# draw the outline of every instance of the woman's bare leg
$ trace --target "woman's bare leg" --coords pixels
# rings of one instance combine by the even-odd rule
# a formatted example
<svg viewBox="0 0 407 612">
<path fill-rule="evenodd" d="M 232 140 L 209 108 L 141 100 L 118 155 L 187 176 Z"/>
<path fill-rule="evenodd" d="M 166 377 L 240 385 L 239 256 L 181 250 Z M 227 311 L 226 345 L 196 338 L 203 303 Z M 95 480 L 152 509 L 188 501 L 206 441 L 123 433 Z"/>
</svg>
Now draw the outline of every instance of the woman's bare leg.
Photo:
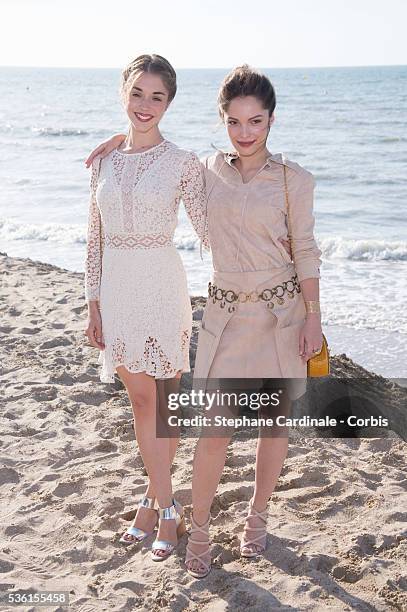
<svg viewBox="0 0 407 612">
<path fill-rule="evenodd" d="M 255 483 L 253 497 L 253 507 L 259 512 L 264 511 L 275 488 L 288 452 L 288 427 L 278 426 L 274 426 L 263 430 L 259 430 L 259 435 L 256 452 Z M 257 517 L 251 517 L 246 524 L 251 527 L 263 527 L 264 523 Z M 290 402 L 288 399 L 281 409 L 279 413 L 288 415 L 290 410 Z M 256 544 L 243 547 L 250 551 L 256 551 L 259 547 Z"/>
<path fill-rule="evenodd" d="M 171 506 L 173 497 L 170 470 L 170 440 L 166 437 L 156 437 L 157 421 L 160 417 L 157 406 L 157 395 L 156 382 L 154 378 L 143 373 L 131 373 L 123 366 L 118 366 L 117 372 L 126 387 L 132 406 L 135 423 L 136 437 L 144 464 L 157 499 L 158 505 L 162 508 Z M 177 540 L 175 520 L 160 521 L 158 538 L 176 544 Z M 152 510 L 148 510 L 152 520 L 156 521 L 156 515 Z M 146 530 L 146 527 L 139 527 Z"/>
<path fill-rule="evenodd" d="M 168 409 L 168 398 L 169 394 L 179 392 L 181 373 L 180 371 L 174 378 L 156 381 L 158 404 L 158 409 L 161 420 L 161 427 L 165 427 L 168 431 L 169 447 L 169 456 L 170 466 L 172 466 L 176 453 L 180 437 L 180 427 L 168 426 L 168 416 L 174 413 Z M 145 495 L 151 498 L 156 497 L 154 489 L 149 479 L 146 494 Z"/>
<path fill-rule="evenodd" d="M 195 452 L 193 462 L 192 495 L 193 517 L 198 526 L 202 526 L 207 521 L 212 503 L 224 468 L 227 450 L 232 435 L 225 437 L 201 437 L 198 441 Z M 190 570 L 199 572 L 203 570 L 203 566 L 199 561 L 192 559 L 186 563 Z M 197 554 L 202 553 L 203 546 L 189 543 L 188 545 L 192 552 Z M 198 541 L 204 540 L 205 536 L 200 532 L 196 532 L 193 537 Z"/>
<path fill-rule="evenodd" d="M 281 472 L 288 450 L 288 437 L 263 438 L 259 437 L 257 446 L 256 457 L 256 461 L 255 484 L 253 498 L 253 505 L 256 510 L 260 511 L 264 510 L 274 490 Z"/>
</svg>

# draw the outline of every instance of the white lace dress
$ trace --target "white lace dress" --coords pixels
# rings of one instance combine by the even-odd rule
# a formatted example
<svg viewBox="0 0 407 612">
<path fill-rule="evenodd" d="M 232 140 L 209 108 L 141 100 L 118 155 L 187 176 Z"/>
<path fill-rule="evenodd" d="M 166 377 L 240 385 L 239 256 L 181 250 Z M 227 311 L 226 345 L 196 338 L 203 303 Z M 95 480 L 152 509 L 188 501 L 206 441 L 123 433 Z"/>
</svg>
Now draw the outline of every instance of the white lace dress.
<svg viewBox="0 0 407 612">
<path fill-rule="evenodd" d="M 171 142 L 166 140 L 145 152 L 128 154 L 115 150 L 102 160 L 95 160 L 92 167 L 87 252 L 85 268 L 85 293 L 87 300 L 99 300 L 105 349 L 99 353 L 100 381 L 107 383 L 114 382 L 114 374 L 116 366 L 123 365 L 131 372 L 144 372 L 156 378 L 171 378 L 179 371 L 189 371 L 189 344 L 192 326 L 192 315 L 185 271 L 173 240 L 178 217 L 179 201 L 183 200 L 187 213 L 198 235 L 207 247 L 206 208 L 206 192 L 203 172 L 198 157 L 193 153 L 181 149 Z"/>
</svg>

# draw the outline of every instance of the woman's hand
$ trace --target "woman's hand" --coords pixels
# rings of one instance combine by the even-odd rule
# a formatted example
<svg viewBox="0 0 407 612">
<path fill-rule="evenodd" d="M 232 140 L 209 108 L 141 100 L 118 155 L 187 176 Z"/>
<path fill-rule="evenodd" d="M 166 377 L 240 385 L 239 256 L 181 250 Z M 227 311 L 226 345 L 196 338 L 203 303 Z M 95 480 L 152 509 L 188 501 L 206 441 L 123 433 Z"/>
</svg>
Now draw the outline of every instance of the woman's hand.
<svg viewBox="0 0 407 612">
<path fill-rule="evenodd" d="M 282 244 L 287 252 L 291 260 L 292 260 L 292 255 L 290 241 L 288 240 L 286 240 L 280 237 L 278 239 Z"/>
<path fill-rule="evenodd" d="M 96 302 L 89 306 L 88 316 L 87 327 L 83 334 L 87 336 L 90 345 L 103 351 L 105 347 L 102 331 L 102 322 L 100 312 Z"/>
<path fill-rule="evenodd" d="M 102 158 L 106 157 L 109 153 L 115 149 L 125 140 L 126 136 L 125 134 L 116 134 L 106 141 L 102 143 L 96 148 L 93 150 L 85 162 L 86 167 L 89 167 L 96 156 L 100 156 Z"/>
<path fill-rule="evenodd" d="M 305 364 L 309 359 L 315 355 L 315 350 L 317 353 L 321 349 L 323 341 L 321 323 L 320 313 L 308 313 L 304 324 L 301 330 L 299 340 L 299 354 Z"/>
</svg>

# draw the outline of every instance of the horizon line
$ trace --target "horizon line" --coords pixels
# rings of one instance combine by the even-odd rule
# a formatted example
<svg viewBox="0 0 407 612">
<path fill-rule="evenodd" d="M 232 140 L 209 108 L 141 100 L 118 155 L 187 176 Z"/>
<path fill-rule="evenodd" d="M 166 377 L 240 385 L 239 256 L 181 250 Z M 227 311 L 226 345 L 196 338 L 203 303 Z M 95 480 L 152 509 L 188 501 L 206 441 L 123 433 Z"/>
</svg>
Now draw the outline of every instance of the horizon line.
<svg viewBox="0 0 407 612">
<path fill-rule="evenodd" d="M 367 68 L 400 67 L 407 67 L 407 64 L 347 64 L 343 65 L 297 66 L 260 66 L 257 68 L 264 70 L 282 70 L 315 69 L 340 68 Z M 14 65 L 10 64 L 4 65 L 0 64 L 0 68 L 32 68 L 55 69 L 59 69 L 110 70 L 122 70 L 124 67 L 112 66 L 72 66 L 64 65 L 60 66 L 32 65 L 26 65 L 20 64 Z M 201 66 L 199 67 L 175 67 L 176 70 L 230 70 L 234 66 L 224 67 L 219 67 Z"/>
</svg>

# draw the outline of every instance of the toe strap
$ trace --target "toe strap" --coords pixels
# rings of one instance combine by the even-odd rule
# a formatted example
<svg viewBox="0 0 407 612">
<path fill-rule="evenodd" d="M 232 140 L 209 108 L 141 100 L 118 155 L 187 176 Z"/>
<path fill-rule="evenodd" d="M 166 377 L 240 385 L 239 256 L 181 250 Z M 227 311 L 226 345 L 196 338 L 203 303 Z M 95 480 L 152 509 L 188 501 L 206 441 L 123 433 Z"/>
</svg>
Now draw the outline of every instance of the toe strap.
<svg viewBox="0 0 407 612">
<path fill-rule="evenodd" d="M 161 540 L 155 540 L 152 545 L 152 550 L 161 550 L 168 551 L 174 549 L 174 545 L 171 543 L 167 541 Z"/>
<path fill-rule="evenodd" d="M 186 549 L 186 555 L 185 562 L 186 564 L 192 561 L 196 561 L 204 567 L 204 572 L 195 572 L 201 574 L 210 572 L 211 562 L 210 542 L 209 535 L 209 528 L 210 516 L 203 525 L 198 525 L 192 515 L 191 520 L 191 530 Z M 190 548 L 190 544 L 195 545 L 205 546 L 205 550 L 200 553 L 193 552 Z M 201 540 L 194 539 L 193 535 L 198 532 L 201 533 L 206 538 Z"/>
<path fill-rule="evenodd" d="M 206 561 L 203 557 L 208 554 L 209 550 L 208 551 L 204 551 L 201 553 L 195 553 L 187 548 L 186 552 L 186 556 L 185 563 L 189 563 L 191 561 L 197 561 L 202 565 L 203 565 L 206 571 L 209 571 L 210 567 L 210 562 Z"/>
<path fill-rule="evenodd" d="M 209 571 L 210 567 L 210 548 L 209 543 L 210 545 L 209 539 L 205 541 L 201 540 L 195 540 L 190 536 L 188 540 L 188 544 L 186 548 L 186 554 L 185 563 L 195 560 L 204 566 L 206 571 Z M 207 549 L 200 553 L 196 553 L 189 549 L 189 544 L 198 545 L 204 545 Z M 204 557 L 209 557 L 209 562 L 204 559 Z"/>
<path fill-rule="evenodd" d="M 148 535 L 147 532 L 144 531 L 136 527 L 130 527 L 126 530 L 125 534 L 131 535 L 135 537 L 145 537 Z"/>
</svg>

